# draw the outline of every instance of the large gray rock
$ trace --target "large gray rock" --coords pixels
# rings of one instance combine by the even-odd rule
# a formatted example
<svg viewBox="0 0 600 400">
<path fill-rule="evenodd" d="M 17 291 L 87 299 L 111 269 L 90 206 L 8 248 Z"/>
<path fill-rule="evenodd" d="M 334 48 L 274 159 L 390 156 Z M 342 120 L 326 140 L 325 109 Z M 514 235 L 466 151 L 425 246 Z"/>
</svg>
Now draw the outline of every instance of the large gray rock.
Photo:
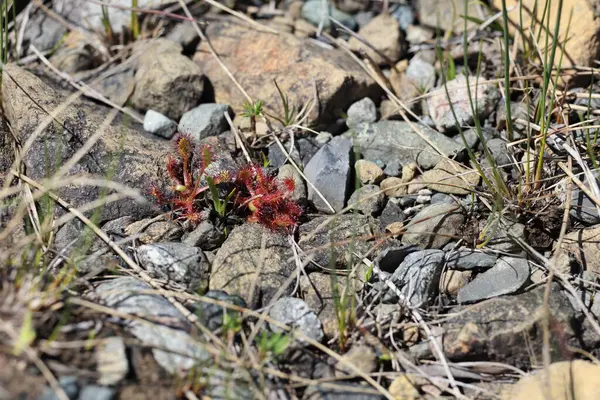
<svg viewBox="0 0 600 400">
<path fill-rule="evenodd" d="M 412 306 L 420 306 L 428 304 L 434 299 L 437 294 L 440 279 L 443 268 L 444 252 L 440 250 L 430 249 L 415 252 L 408 254 L 392 275 L 390 279 L 402 293 Z M 390 289 L 384 297 L 384 302 L 393 302 L 398 301 L 398 297 Z"/>
<path fill-rule="evenodd" d="M 469 303 L 516 292 L 523 287 L 529 278 L 530 274 L 529 262 L 525 258 L 507 257 L 501 257 L 492 268 L 480 274 L 473 280 L 459 290 L 457 298 L 459 303 Z"/>
<path fill-rule="evenodd" d="M 439 131 L 444 132 L 454 131 L 458 130 L 458 126 L 463 126 L 471 124 L 474 118 L 469 97 L 469 90 L 471 93 L 471 98 L 478 117 L 481 119 L 485 118 L 493 111 L 500 97 L 498 89 L 492 84 L 487 84 L 481 83 L 482 79 L 478 81 L 476 77 L 469 77 L 469 87 L 467 87 L 467 81 L 465 75 L 459 75 L 454 80 L 447 82 L 446 87 L 441 87 L 435 90 L 427 100 L 429 114 Z"/>
<path fill-rule="evenodd" d="M 192 368 L 199 362 L 208 361 L 211 357 L 209 353 L 204 350 L 205 345 L 192 338 L 186 330 L 190 329 L 190 325 L 184 317 L 168 300 L 161 296 L 153 294 L 141 294 L 136 292 L 152 290 L 151 286 L 132 277 L 121 277 L 101 283 L 97 286 L 94 293 L 105 305 L 121 312 L 152 320 L 170 321 L 172 325 L 185 330 L 178 329 L 156 322 L 133 320 L 127 325 L 127 329 L 146 346 L 151 347 L 154 356 L 159 365 L 170 373 L 174 373 Z"/>
<path fill-rule="evenodd" d="M 381 162 L 387 165 L 396 162 L 405 165 L 416 161 L 423 169 L 429 169 L 436 165 L 442 158 L 407 122 L 401 121 L 381 121 L 358 129 L 357 134 L 353 139 L 355 147 L 362 154 L 364 159 L 374 162 Z M 447 156 L 455 155 L 463 150 L 463 146 L 449 138 L 424 125 L 413 123 L 412 125 L 419 129 L 428 140 Z"/>
<path fill-rule="evenodd" d="M 227 239 L 218 251 L 213 261 L 209 285 L 211 290 L 223 290 L 230 294 L 236 294 L 242 297 L 250 307 L 264 306 L 268 305 L 272 298 L 296 268 L 293 259 L 293 254 L 288 241 L 284 235 L 269 230 L 258 224 L 248 223 L 234 228 Z M 284 289 L 283 294 L 288 294 L 292 287 Z M 264 240 L 264 249 L 261 245 Z"/>
<path fill-rule="evenodd" d="M 23 44 L 22 49 L 24 54 L 27 54 L 30 45 L 34 46 L 38 51 L 44 52 L 53 48 L 67 32 L 67 28 L 41 9 L 37 9 L 30 17 L 25 27 L 19 24 L 19 29 L 23 29 Z"/>
<path fill-rule="evenodd" d="M 26 142 L 49 113 L 56 113 L 53 123 L 46 127 L 23 157 L 24 165 L 30 178 L 41 181 L 54 173 L 94 135 L 103 123 L 108 109 L 91 102 L 81 100 L 65 107 L 65 99 L 59 90 L 51 87 L 36 76 L 13 64 L 8 64 L 2 74 L 2 100 L 5 115 L 21 144 Z M 77 174 L 86 174 L 115 181 L 144 192 L 157 177 L 158 173 L 163 167 L 170 149 L 167 142 L 158 138 L 148 137 L 138 125 L 112 124 L 105 128 L 104 133 L 80 161 L 67 172 L 66 177 Z M 128 197 L 112 203 L 102 209 L 101 222 L 127 215 L 138 219 L 156 211 L 150 202 L 141 202 Z M 68 185 L 56 191 L 58 195 L 76 208 L 110 194 L 101 188 L 92 186 Z M 64 210 L 57 208 L 57 215 L 64 214 Z"/>
<path fill-rule="evenodd" d="M 207 281 L 209 269 L 209 263 L 201 249 L 196 247 L 192 247 L 182 243 L 172 242 L 160 243 L 143 245 L 137 248 L 137 253 L 140 265 L 145 269 L 153 276 L 181 285 L 185 288 L 193 290 L 197 289 Z"/>
<path fill-rule="evenodd" d="M 461 226 L 464 221 L 464 217 L 459 206 L 442 203 L 427 206 L 417 213 L 406 227 L 406 231 L 402 238 L 402 243 L 407 244 L 416 244 L 423 248 L 441 248 L 456 236 L 460 231 Z"/>
<path fill-rule="evenodd" d="M 351 168 L 352 162 L 352 145 L 351 141 L 342 137 L 335 137 L 318 151 L 312 158 L 307 165 L 304 171 L 307 178 L 331 205 L 336 212 L 344 208 L 348 197 L 352 174 Z M 313 202 L 315 206 L 319 211 L 331 213 L 332 212 L 329 208 L 313 188 L 309 184 L 308 193 L 308 199 Z"/>
<path fill-rule="evenodd" d="M 567 346 L 580 346 L 575 338 L 574 311 L 566 297 L 558 285 L 553 285 L 549 298 L 548 307 L 544 305 L 544 287 L 539 287 L 529 292 L 514 296 L 504 296 L 491 299 L 474 305 L 453 307 L 448 314 L 453 316 L 442 326 L 445 331 L 443 341 L 444 352 L 448 358 L 454 361 L 479 359 L 483 357 L 487 360 L 506 363 L 521 368 L 529 368 L 533 362 L 532 355 L 542 355 L 545 312 L 549 310 L 551 323 L 550 346 L 551 359 L 556 361 L 571 357 L 571 353 L 566 351 Z"/>
<path fill-rule="evenodd" d="M 224 104 L 218 104 L 210 103 L 208 104 L 202 104 L 184 113 L 179 122 L 179 132 L 190 135 L 195 139 L 200 140 L 212 136 L 216 136 L 228 130 L 228 124 L 224 114 L 227 112 L 233 118 L 233 112 L 229 106 Z"/>
<path fill-rule="evenodd" d="M 184 113 L 199 104 L 204 90 L 204 78 L 201 68 L 187 57 L 181 54 L 182 47 L 173 42 L 171 45 L 157 46 L 152 46 L 139 58 L 137 70 L 135 76 L 135 88 L 131 100 L 133 105 L 137 108 L 144 110 L 152 109 L 165 115 L 174 120 L 178 120 Z"/>
<path fill-rule="evenodd" d="M 285 297 L 277 300 L 269 312 L 269 317 L 275 321 L 277 321 L 292 328 L 296 328 L 303 334 L 309 338 L 319 342 L 324 338 L 324 334 L 322 324 L 317 316 L 302 299 L 290 297 Z M 274 324 L 269 323 L 270 329 L 275 332 L 284 332 L 283 329 Z"/>
</svg>

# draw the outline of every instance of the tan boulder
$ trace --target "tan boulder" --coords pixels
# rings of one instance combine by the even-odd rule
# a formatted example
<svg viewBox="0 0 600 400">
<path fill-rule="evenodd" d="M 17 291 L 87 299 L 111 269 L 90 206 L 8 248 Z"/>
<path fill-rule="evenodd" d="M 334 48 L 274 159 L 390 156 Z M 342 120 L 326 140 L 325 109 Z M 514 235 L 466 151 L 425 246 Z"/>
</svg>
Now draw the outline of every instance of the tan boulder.
<svg viewBox="0 0 600 400">
<path fill-rule="evenodd" d="M 571 399 L 584 400 L 597 400 L 600 393 L 600 380 L 597 379 L 600 374 L 600 365 L 594 364 L 590 362 L 581 360 L 567 361 L 554 363 L 550 365 L 547 371 L 540 371 L 533 375 L 527 376 L 522 379 L 510 389 L 503 394 L 503 399 L 508 400 L 567 400 Z"/>
<path fill-rule="evenodd" d="M 376 64 L 387 64 L 388 60 L 393 63 L 397 62 L 401 57 L 403 48 L 404 36 L 400 28 L 400 24 L 395 18 L 388 14 L 381 14 L 371 20 L 368 24 L 361 28 L 358 34 L 376 49 L 379 51 L 377 52 L 353 36 L 349 41 L 349 45 L 353 51 L 364 51 Z M 387 59 L 383 57 L 380 53 L 384 55 Z"/>
<path fill-rule="evenodd" d="M 556 268 L 561 272 L 566 273 L 570 271 L 571 260 L 573 260 L 582 266 L 586 270 L 600 275 L 600 248 L 598 244 L 600 240 L 600 226 L 593 226 L 585 229 L 569 232 L 564 238 L 560 248 L 555 250 L 556 251 L 554 260 Z"/>
<path fill-rule="evenodd" d="M 443 193 L 462 195 L 471 193 L 480 180 L 480 177 L 477 171 L 465 168 L 458 163 L 447 159 L 443 159 L 431 170 L 425 172 L 421 178 L 427 188 Z"/>
<path fill-rule="evenodd" d="M 330 122 L 338 116 L 354 102 L 365 97 L 371 97 L 379 92 L 380 88 L 376 84 L 349 55 L 340 50 L 323 48 L 313 41 L 285 33 L 275 34 L 266 33 L 247 28 L 238 23 L 216 23 L 209 25 L 206 32 L 216 52 L 242 86 L 254 100 L 263 100 L 265 110 L 278 116 L 282 115 L 282 102 L 273 80 L 276 80 L 283 93 L 289 97 L 290 106 L 299 106 L 312 102 L 315 96 L 315 83 L 319 104 L 312 109 L 308 123 Z M 231 105 L 235 112 L 241 111 L 245 98 L 208 50 L 207 44 L 203 42 L 194 57 L 194 61 L 198 64 L 213 86 L 216 102 Z"/>
<path fill-rule="evenodd" d="M 564 44 L 565 53 L 562 59 L 561 68 L 576 65 L 592 66 L 600 55 L 600 21 L 597 17 L 597 11 L 600 4 L 600 0 L 563 0 L 562 11 L 560 15 L 559 41 Z M 536 21 L 540 20 L 544 11 L 544 2 L 535 0 L 506 0 L 511 33 L 515 32 L 515 26 L 519 26 L 520 16 L 524 27 L 529 27 L 531 23 L 534 4 L 538 2 Z M 552 1 L 550 7 L 550 28 L 553 32 L 557 16 L 559 1 Z M 493 0 L 492 5 L 497 9 L 502 10 L 502 0 Z M 562 48 L 558 47 L 555 58 L 555 66 L 560 61 Z M 545 48 L 545 35 L 541 34 L 538 45 L 541 49 Z M 518 3 L 523 4 L 523 9 L 519 10 Z"/>
</svg>

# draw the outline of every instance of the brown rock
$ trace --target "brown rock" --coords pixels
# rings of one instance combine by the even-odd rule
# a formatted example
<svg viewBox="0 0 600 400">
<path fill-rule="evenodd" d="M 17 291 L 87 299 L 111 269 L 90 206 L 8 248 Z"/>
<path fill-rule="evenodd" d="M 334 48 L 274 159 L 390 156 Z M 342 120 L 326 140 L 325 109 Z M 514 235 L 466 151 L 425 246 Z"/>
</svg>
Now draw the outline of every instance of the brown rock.
<svg viewBox="0 0 600 400">
<path fill-rule="evenodd" d="M 380 187 L 388 197 L 401 197 L 407 193 L 407 186 L 403 179 L 395 177 L 388 177 L 381 182 Z"/>
<path fill-rule="evenodd" d="M 404 36 L 400 28 L 400 24 L 395 18 L 388 14 L 380 14 L 359 30 L 358 34 L 376 49 L 380 52 L 379 53 L 356 38 L 352 37 L 349 41 L 350 48 L 354 51 L 363 51 L 376 63 L 380 65 L 397 62 L 402 56 L 402 48 Z M 388 58 L 382 57 L 381 53 Z"/>
<path fill-rule="evenodd" d="M 600 6 L 600 0 L 564 0 L 560 17 L 559 41 L 561 45 L 556 48 L 555 65 L 562 59 L 561 67 L 563 68 L 575 65 L 592 66 L 600 56 L 600 21 L 597 17 L 597 11 Z M 513 9 L 507 13 L 510 20 L 509 26 L 511 33 L 515 31 L 514 25 L 519 26 L 521 16 L 523 26 L 530 26 L 535 3 L 538 2 L 536 21 L 540 20 L 545 9 L 544 4 L 536 0 L 506 0 L 507 9 Z M 559 1 L 552 1 L 549 9 L 550 21 L 550 28 L 553 32 L 557 17 Z M 492 3 L 495 8 L 502 9 L 502 0 L 494 0 Z M 545 35 L 540 35 L 539 48 L 545 48 Z M 564 43 L 565 54 L 561 58 L 561 49 Z M 522 4 L 522 13 L 518 4 Z"/>
<path fill-rule="evenodd" d="M 34 140 L 31 149 L 23 156 L 28 176 L 33 179 L 40 181 L 57 171 L 74 153 L 96 133 L 105 118 L 106 109 L 93 103 L 80 101 L 65 106 L 65 100 L 58 91 L 50 87 L 39 78 L 14 64 L 8 64 L 2 75 L 2 99 L 6 117 L 21 143 L 26 142 L 49 113 L 57 113 L 53 123 L 43 130 L 40 138 Z M 102 178 L 110 177 L 114 181 L 139 190 L 146 190 L 151 182 L 155 181 L 162 169 L 169 149 L 168 142 L 161 139 L 148 137 L 140 130 L 134 129 L 122 124 L 115 124 L 107 126 L 104 132 L 83 158 L 70 169 L 66 175 L 87 174 Z M 102 209 L 101 222 L 127 215 L 138 219 L 156 211 L 150 202 L 141 203 L 131 198 L 125 198 L 112 203 Z M 67 185 L 58 190 L 58 194 L 65 200 L 77 207 L 98 199 L 104 190 L 95 186 Z M 56 209 L 60 215 L 64 210 Z"/>
<path fill-rule="evenodd" d="M 461 195 L 469 194 L 480 181 L 480 177 L 477 171 L 468 169 L 455 162 L 445 159 L 443 159 L 431 170 L 425 172 L 421 178 L 427 188 L 443 193 Z"/>
<path fill-rule="evenodd" d="M 566 273 L 570 271 L 571 259 L 582 266 L 586 270 L 600 275 L 600 248 L 598 244 L 600 240 L 600 226 L 594 226 L 585 229 L 571 232 L 564 237 L 561 248 L 557 250 L 555 261 L 556 268 L 561 272 Z"/>
<path fill-rule="evenodd" d="M 468 283 L 472 274 L 472 270 L 465 271 L 447 270 L 442 275 L 440 284 L 442 292 L 448 295 L 455 296 L 459 293 L 457 292 Z"/>
<path fill-rule="evenodd" d="M 362 184 L 371 184 L 376 183 L 382 178 L 384 174 L 382 169 L 378 165 L 373 162 L 365 160 L 358 160 L 355 164 L 355 169 L 357 174 Z"/>
<path fill-rule="evenodd" d="M 443 344 L 445 354 L 452 360 L 476 359 L 484 356 L 486 360 L 504 362 L 521 368 L 538 364 L 542 360 L 544 310 L 549 309 L 551 324 L 550 352 L 553 360 L 562 360 L 571 357 L 567 346 L 578 347 L 573 322 L 574 311 L 568 299 L 561 291 L 557 284 L 551 290 L 548 309 L 544 305 L 544 286 L 519 295 L 498 297 L 470 306 L 459 306 L 451 309 L 449 313 L 454 316 L 443 327 L 445 331 Z"/>
<path fill-rule="evenodd" d="M 275 78 L 281 89 L 289 98 L 290 105 L 300 105 L 312 102 L 315 94 L 313 82 L 316 82 L 319 105 L 314 107 L 309 119 L 309 124 L 322 122 L 327 123 L 349 107 L 354 102 L 365 97 L 372 97 L 380 91 L 375 83 L 350 56 L 339 50 L 325 49 L 310 41 L 300 39 L 290 34 L 283 33 L 276 35 L 247 28 L 238 23 L 215 23 L 208 26 L 206 33 L 214 48 L 241 85 L 253 99 L 259 99 L 263 101 L 267 110 L 277 114 L 282 114 L 281 99 L 273 82 Z M 217 103 L 230 104 L 236 112 L 242 109 L 244 98 L 208 50 L 206 43 L 201 43 L 194 58 L 214 87 L 215 99 Z"/>
<path fill-rule="evenodd" d="M 163 114 L 174 120 L 179 120 L 184 112 L 188 111 L 199 104 L 204 90 L 204 79 L 201 68 L 187 57 L 174 50 L 177 48 L 182 49 L 180 45 L 175 44 L 169 45 L 166 40 L 159 46 L 153 46 L 140 57 L 137 71 L 135 75 L 135 88 L 132 98 L 132 102 L 135 107 L 144 110 L 152 109 Z"/>
<path fill-rule="evenodd" d="M 552 363 L 547 370 L 542 370 L 532 375 L 527 376 L 522 379 L 503 395 L 503 399 L 508 400 L 544 400 L 548 399 L 557 400 L 568 400 L 572 399 L 583 400 L 593 400 L 597 399 L 600 392 L 600 380 L 597 379 L 600 374 L 600 366 L 584 360 L 575 360 Z"/>
<path fill-rule="evenodd" d="M 390 393 L 394 399 L 409 400 L 416 400 L 422 397 L 418 389 L 423 380 L 418 377 L 409 375 L 402 374 L 394 379 L 389 388 Z"/>
<path fill-rule="evenodd" d="M 351 364 L 366 374 L 371 374 L 377 369 L 377 356 L 372 347 L 364 344 L 355 344 L 347 353 L 342 356 L 343 360 Z M 342 361 L 338 361 L 335 372 L 336 376 L 341 377 L 355 374 L 355 372 Z"/>
</svg>

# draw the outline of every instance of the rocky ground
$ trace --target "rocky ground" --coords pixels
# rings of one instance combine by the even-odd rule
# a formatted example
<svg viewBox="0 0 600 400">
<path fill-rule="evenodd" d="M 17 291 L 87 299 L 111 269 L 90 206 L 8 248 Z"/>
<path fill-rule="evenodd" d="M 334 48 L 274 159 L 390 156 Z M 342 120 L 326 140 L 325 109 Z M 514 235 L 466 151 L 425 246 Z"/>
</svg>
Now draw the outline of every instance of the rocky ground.
<svg viewBox="0 0 600 400">
<path fill-rule="evenodd" d="M 0 399 L 402 399 L 600 399 L 599 352 L 600 199 L 597 138 L 600 89 L 593 67 L 600 51 L 600 22 L 592 17 L 600 2 L 584 0 L 553 1 L 533 19 L 533 0 L 509 1 L 504 31 L 501 0 L 480 3 L 457 0 L 311 0 L 131 1 L 54 0 L 25 2 L 7 13 L 0 48 L 6 50 L 1 84 L 0 165 Z"/>
</svg>

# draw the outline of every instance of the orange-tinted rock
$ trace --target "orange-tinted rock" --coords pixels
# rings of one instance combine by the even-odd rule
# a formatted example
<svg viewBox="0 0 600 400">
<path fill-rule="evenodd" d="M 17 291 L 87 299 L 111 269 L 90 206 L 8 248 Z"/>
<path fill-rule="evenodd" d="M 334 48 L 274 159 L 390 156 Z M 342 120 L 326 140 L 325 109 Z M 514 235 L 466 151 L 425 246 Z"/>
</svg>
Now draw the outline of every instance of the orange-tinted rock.
<svg viewBox="0 0 600 400">
<path fill-rule="evenodd" d="M 290 105 L 298 106 L 312 101 L 315 95 L 314 84 L 317 88 L 319 103 L 311 112 L 309 123 L 326 123 L 336 119 L 355 101 L 378 93 L 380 89 L 376 84 L 351 57 L 341 50 L 323 48 L 310 39 L 301 39 L 290 34 L 282 33 L 278 35 L 262 32 L 244 27 L 239 24 L 219 23 L 209 25 L 206 33 L 215 50 L 242 86 L 254 100 L 262 100 L 266 110 L 277 115 L 282 114 L 282 102 L 273 81 L 276 79 L 283 93 L 289 97 Z M 202 42 L 193 60 L 198 63 L 214 88 L 215 99 L 217 103 L 230 104 L 236 112 L 241 110 L 245 98 L 208 50 L 207 44 Z"/>
</svg>

